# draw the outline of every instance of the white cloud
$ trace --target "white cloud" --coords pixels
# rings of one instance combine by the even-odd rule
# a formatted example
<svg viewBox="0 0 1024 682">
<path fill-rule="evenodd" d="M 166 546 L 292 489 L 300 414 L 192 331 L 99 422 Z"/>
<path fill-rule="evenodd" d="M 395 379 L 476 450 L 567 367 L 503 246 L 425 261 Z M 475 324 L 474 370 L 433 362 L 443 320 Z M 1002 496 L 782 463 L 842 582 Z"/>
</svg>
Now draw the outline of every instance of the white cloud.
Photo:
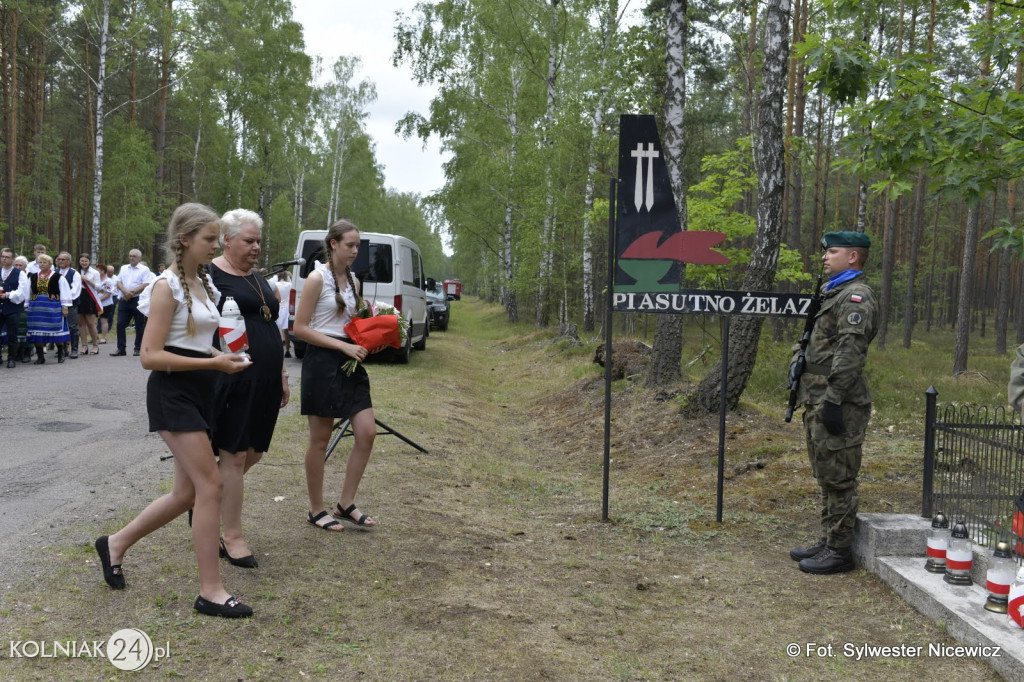
<svg viewBox="0 0 1024 682">
<path fill-rule="evenodd" d="M 357 56 L 363 61 L 356 80 L 367 78 L 376 85 L 378 100 L 369 107 L 367 131 L 375 142 L 378 162 L 384 167 L 385 186 L 404 192 L 413 192 L 424 196 L 441 188 L 444 183 L 442 164 L 445 158 L 441 155 L 437 138 L 432 139 L 426 149 L 418 138 L 404 139 L 394 131 L 396 123 L 409 111 L 427 114 L 434 90 L 416 85 L 408 67 L 392 67 L 392 55 L 395 48 L 394 31 L 396 11 L 411 12 L 416 0 L 382 0 L 368 2 L 364 0 L 293 0 L 293 18 L 303 26 L 307 54 L 322 57 L 325 71 L 329 72 L 332 63 L 340 56 Z"/>
</svg>

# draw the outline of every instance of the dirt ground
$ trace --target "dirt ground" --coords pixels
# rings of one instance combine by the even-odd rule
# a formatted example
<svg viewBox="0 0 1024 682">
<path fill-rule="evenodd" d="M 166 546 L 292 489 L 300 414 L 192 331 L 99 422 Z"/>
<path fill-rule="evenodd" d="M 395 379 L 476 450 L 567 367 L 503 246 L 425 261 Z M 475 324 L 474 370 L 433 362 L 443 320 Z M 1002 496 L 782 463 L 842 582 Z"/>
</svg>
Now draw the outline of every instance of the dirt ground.
<svg viewBox="0 0 1024 682">
<path fill-rule="evenodd" d="M 430 450 L 421 454 L 391 435 L 379 435 L 358 500 L 380 524 L 374 532 L 329 534 L 304 523 L 304 423 L 293 406 L 282 417 L 271 453 L 248 475 L 244 524 L 261 566 L 252 572 L 222 564 L 225 585 L 257 610 L 246 622 L 217 621 L 192 613 L 196 584 L 189 530 L 180 519 L 140 542 L 124 561 L 129 589 L 115 594 L 103 586 L 91 541 L 137 514 L 135 500 L 106 502 L 42 539 L 26 569 L 4 574 L 0 628 L 12 640 L 102 639 L 120 627 L 137 627 L 170 646 L 170 654 L 139 674 L 161 679 L 604 680 L 1000 679 L 984 661 L 970 658 L 880 656 L 861 658 L 843 652 L 850 646 L 916 647 L 957 642 L 863 569 L 837 576 L 807 576 L 788 558 L 788 549 L 814 537 L 816 488 L 806 466 L 798 427 L 748 405 L 728 417 L 723 523 L 715 521 L 718 415 L 684 420 L 671 393 L 654 394 L 620 381 L 614 395 L 608 522 L 602 521 L 603 385 L 590 348 L 571 353 L 542 333 L 502 334 L 500 311 L 464 297 L 446 334 L 434 333 L 410 366 L 370 364 L 377 417 Z M 880 431 L 869 436 L 861 487 L 862 511 L 913 513 L 918 502 L 919 457 L 913 440 Z M 113 678 L 116 671 L 107 660 L 16 658 L 4 647 L 0 652 L 0 678 L 17 680 Z M 345 442 L 328 463 L 327 489 L 340 490 Z M 153 495 L 168 488 L 165 479 L 149 486 Z"/>
</svg>

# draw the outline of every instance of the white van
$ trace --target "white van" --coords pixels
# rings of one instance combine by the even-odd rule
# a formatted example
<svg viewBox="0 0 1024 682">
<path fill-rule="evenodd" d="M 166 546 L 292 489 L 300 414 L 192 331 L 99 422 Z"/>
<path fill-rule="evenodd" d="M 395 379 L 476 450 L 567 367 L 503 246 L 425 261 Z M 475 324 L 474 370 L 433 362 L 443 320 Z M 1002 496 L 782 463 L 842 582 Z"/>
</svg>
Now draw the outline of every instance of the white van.
<svg viewBox="0 0 1024 682">
<path fill-rule="evenodd" d="M 429 312 L 426 301 L 425 283 L 420 248 L 412 241 L 399 235 L 360 232 L 361 242 L 358 255 L 351 268 L 362 284 L 362 295 L 367 301 L 393 305 L 409 322 L 408 340 L 404 348 L 392 351 L 395 359 L 401 363 L 409 363 L 412 349 L 424 350 L 429 332 Z M 289 333 L 297 358 L 303 358 L 306 344 L 294 338 L 293 330 L 295 310 L 307 275 L 313 270 L 314 261 L 324 261 L 324 239 L 328 230 L 306 230 L 299 234 L 294 259 L 305 259 L 305 264 L 293 266 L 291 299 L 289 303 Z"/>
</svg>

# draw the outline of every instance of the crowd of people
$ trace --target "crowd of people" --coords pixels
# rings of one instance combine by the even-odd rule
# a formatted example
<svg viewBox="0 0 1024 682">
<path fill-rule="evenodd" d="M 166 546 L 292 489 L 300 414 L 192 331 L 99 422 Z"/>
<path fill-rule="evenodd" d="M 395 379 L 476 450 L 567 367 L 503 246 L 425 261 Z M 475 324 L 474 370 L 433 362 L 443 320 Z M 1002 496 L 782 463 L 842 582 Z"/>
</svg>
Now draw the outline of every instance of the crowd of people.
<svg viewBox="0 0 1024 682">
<path fill-rule="evenodd" d="M 79 255 L 77 269 L 72 266 L 72 255 L 66 251 L 59 252 L 55 258 L 49 255 L 45 245 L 36 244 L 31 261 L 7 247 L 0 251 L 0 343 L 7 351 L 6 369 L 15 369 L 19 363 L 46 364 L 47 351 L 54 353 L 57 364 L 86 355 L 99 355 L 99 345 L 106 344 L 117 311 L 117 327 L 118 351 L 111 355 L 125 355 L 125 340 L 128 327 L 134 319 L 136 330 L 136 356 L 145 326 L 145 316 L 134 314 L 137 304 L 135 297 L 154 280 L 154 274 L 141 260 L 141 251 L 131 250 L 128 262 L 117 271 L 114 265 L 101 262 L 93 266 L 90 254 Z"/>
<path fill-rule="evenodd" d="M 167 230 L 168 267 L 151 271 L 134 248 L 120 271 L 81 255 L 78 270 L 71 268 L 71 254 L 61 251 L 55 262 L 40 244 L 31 263 L 8 248 L 0 250 L 0 342 L 8 346 L 8 368 L 14 368 L 35 350 L 37 364 L 45 364 L 48 343 L 59 361 L 100 352 L 117 312 L 117 347 L 112 356 L 127 356 L 127 326 L 135 324 L 134 354 L 149 373 L 146 396 L 149 430 L 159 434 L 174 457 L 174 477 L 171 491 L 152 502 L 123 528 L 94 542 L 105 582 L 113 589 L 126 588 L 123 559 L 134 543 L 187 512 L 199 572 L 199 595 L 192 606 L 201 614 L 234 618 L 251 617 L 253 609 L 230 594 L 221 581 L 217 555 L 236 566 L 255 570 L 259 563 L 242 531 L 243 476 L 268 451 L 280 411 L 290 400 L 289 377 L 283 358 L 290 356 L 287 333 L 290 283 L 286 272 L 270 281 L 258 269 L 263 223 L 258 213 L 239 208 L 219 216 L 207 206 L 188 202 L 175 209 Z M 350 270 L 360 244 L 357 227 L 340 220 L 330 228 L 324 246 L 328 259 L 308 279 L 296 316 L 296 335 L 310 346 L 303 360 L 301 413 L 307 416 L 311 435 L 304 460 L 310 504 L 305 519 L 322 530 L 372 529 L 376 522 L 355 506 L 355 495 L 368 462 L 376 433 L 368 377 L 362 365 L 350 376 L 340 369 L 345 359 L 365 360 L 369 352 L 346 337 L 344 328 L 360 305 L 360 284 Z M 350 419 L 354 437 L 340 494 L 332 512 L 327 512 L 323 498 L 325 449 L 336 419 Z M 226 300 L 234 299 L 246 324 L 247 346 L 239 353 L 221 345 L 218 329 Z"/>
</svg>

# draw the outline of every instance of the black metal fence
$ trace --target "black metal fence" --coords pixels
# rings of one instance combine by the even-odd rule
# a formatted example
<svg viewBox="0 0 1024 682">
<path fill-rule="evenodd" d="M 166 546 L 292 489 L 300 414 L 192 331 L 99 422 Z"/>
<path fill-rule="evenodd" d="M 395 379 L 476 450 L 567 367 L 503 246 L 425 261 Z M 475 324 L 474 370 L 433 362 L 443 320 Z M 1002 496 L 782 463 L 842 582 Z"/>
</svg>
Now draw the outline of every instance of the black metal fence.
<svg viewBox="0 0 1024 682">
<path fill-rule="evenodd" d="M 993 408 L 952 404 L 944 406 L 939 414 L 937 403 L 938 392 L 931 386 L 926 392 L 926 415 L 922 515 L 930 519 L 936 511 L 942 511 L 952 523 L 964 520 L 974 543 L 993 549 L 998 541 L 1005 540 L 1013 547 L 1017 546 L 1011 525 L 1016 498 L 1024 487 L 1024 427 L 1017 411 L 1001 407 Z"/>
</svg>

